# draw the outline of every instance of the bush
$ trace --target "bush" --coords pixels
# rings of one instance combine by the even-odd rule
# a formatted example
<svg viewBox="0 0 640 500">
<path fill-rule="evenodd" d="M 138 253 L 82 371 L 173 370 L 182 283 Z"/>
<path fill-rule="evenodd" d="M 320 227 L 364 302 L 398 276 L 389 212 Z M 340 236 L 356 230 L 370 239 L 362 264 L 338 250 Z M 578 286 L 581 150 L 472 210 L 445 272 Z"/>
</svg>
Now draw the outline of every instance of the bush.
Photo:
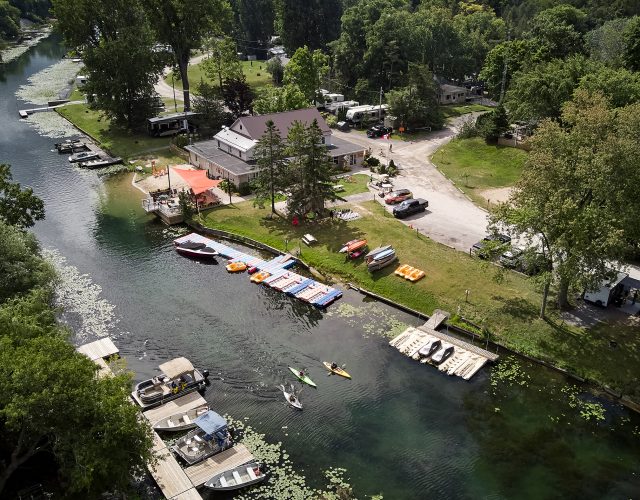
<svg viewBox="0 0 640 500">
<path fill-rule="evenodd" d="M 223 190 L 226 193 L 233 192 L 231 193 L 237 192 L 237 188 L 235 184 L 227 179 L 225 179 L 219 184 L 219 188 Z"/>
<path fill-rule="evenodd" d="M 335 128 L 337 127 L 338 119 L 333 115 L 328 115 L 325 120 L 327 124 L 330 128 Z"/>
<path fill-rule="evenodd" d="M 251 194 L 252 192 L 252 187 L 250 183 L 248 182 L 243 182 L 239 184 L 238 188 L 238 192 L 240 196 L 246 196 Z"/>
<path fill-rule="evenodd" d="M 174 139 L 174 144 L 178 147 L 184 149 L 185 146 L 188 145 L 189 141 L 186 135 L 177 135 Z"/>
<path fill-rule="evenodd" d="M 479 136 L 479 131 L 477 125 L 476 120 L 472 118 L 468 118 L 470 119 L 465 120 L 461 126 L 457 135 L 457 138 L 465 139 L 472 138 Z"/>
</svg>

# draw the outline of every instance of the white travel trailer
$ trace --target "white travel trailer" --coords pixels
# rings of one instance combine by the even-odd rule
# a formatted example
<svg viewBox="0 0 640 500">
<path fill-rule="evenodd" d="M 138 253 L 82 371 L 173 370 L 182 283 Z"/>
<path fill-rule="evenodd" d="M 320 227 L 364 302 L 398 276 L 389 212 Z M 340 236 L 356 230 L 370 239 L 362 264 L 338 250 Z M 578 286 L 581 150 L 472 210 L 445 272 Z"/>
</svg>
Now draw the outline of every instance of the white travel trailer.
<svg viewBox="0 0 640 500">
<path fill-rule="evenodd" d="M 346 116 L 346 120 L 354 124 L 360 124 L 367 117 L 371 120 L 376 120 L 380 121 L 384 119 L 388 106 L 385 104 L 381 106 L 377 105 L 370 105 L 356 106 L 348 109 Z"/>
<path fill-rule="evenodd" d="M 612 280 L 605 280 L 598 289 L 591 291 L 585 291 L 584 296 L 584 300 L 605 308 L 618 297 L 622 293 L 623 287 L 622 281 L 629 276 L 628 274 L 623 272 L 618 272 L 617 277 Z"/>
</svg>

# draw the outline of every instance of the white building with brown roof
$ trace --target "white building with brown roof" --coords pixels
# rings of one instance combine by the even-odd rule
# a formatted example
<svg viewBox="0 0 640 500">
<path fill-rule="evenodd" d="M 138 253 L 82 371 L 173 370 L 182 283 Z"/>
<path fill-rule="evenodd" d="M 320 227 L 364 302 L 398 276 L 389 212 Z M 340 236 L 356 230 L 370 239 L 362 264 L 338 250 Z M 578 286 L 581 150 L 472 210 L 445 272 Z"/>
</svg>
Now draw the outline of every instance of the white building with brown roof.
<svg viewBox="0 0 640 500">
<path fill-rule="evenodd" d="M 272 120 L 282 136 L 286 141 L 287 133 L 295 121 L 309 126 L 315 119 L 322 133 L 322 142 L 327 146 L 327 153 L 333 160 L 336 165 L 341 167 L 348 166 L 353 167 L 361 165 L 365 150 L 362 146 L 332 136 L 332 132 L 316 108 L 308 108 L 297 110 L 263 115 L 239 117 L 230 127 L 225 127 L 210 140 L 196 143 L 185 148 L 189 153 L 189 163 L 202 169 L 206 169 L 213 178 L 230 179 L 236 186 L 243 182 L 249 182 L 257 176 L 258 168 L 253 157 L 256 144 L 266 131 L 266 122 Z"/>
</svg>

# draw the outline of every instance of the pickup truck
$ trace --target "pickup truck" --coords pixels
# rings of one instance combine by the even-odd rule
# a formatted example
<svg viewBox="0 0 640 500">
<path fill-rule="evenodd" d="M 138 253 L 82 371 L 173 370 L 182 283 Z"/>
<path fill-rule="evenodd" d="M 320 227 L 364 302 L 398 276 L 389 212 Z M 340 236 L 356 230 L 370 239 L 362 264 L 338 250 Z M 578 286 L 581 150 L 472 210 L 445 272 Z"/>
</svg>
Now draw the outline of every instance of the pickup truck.
<svg viewBox="0 0 640 500">
<path fill-rule="evenodd" d="M 410 199 L 403 201 L 393 209 L 393 215 L 397 218 L 403 218 L 413 214 L 425 211 L 428 206 L 428 201 L 423 199 Z"/>
</svg>

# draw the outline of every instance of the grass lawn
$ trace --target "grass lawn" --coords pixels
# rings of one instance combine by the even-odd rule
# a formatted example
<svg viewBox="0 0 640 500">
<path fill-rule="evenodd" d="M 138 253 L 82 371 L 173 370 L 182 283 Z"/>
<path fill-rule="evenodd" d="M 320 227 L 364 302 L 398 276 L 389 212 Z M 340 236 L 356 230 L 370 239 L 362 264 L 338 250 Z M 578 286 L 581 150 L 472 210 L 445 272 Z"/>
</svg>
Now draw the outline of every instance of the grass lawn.
<svg viewBox="0 0 640 500">
<path fill-rule="evenodd" d="M 357 208 L 365 217 L 349 223 L 336 220 L 296 227 L 281 219 L 269 219 L 269 210 L 254 208 L 251 202 L 217 208 L 204 215 L 202 221 L 205 225 L 247 236 L 284 250 L 284 240 L 289 239 L 289 250 L 300 245 L 302 251 L 301 258 L 317 269 L 363 287 L 420 311 L 430 314 L 437 307 L 455 313 L 460 309 L 462 315 L 490 330 L 492 339 L 530 355 L 545 359 L 585 377 L 589 377 L 627 392 L 639 384 L 637 367 L 640 360 L 639 339 L 629 329 L 615 328 L 587 331 L 563 325 L 556 319 L 544 321 L 537 318 L 540 296 L 530 279 L 510 272 L 502 283 L 497 283 L 493 266 L 436 243 L 395 220 L 375 201 L 360 203 Z M 361 260 L 349 261 L 337 251 L 345 241 L 361 237 L 368 238 L 370 247 L 392 243 L 398 252 L 399 261 L 423 269 L 427 276 L 415 284 L 393 275 L 394 265 L 371 275 Z M 299 243 L 301 235 L 311 232 L 319 241 L 319 245 L 308 247 Z M 608 346 L 609 339 L 617 340 L 624 348 L 612 352 Z M 465 290 L 470 290 L 469 302 L 465 302 Z"/>
<path fill-rule="evenodd" d="M 479 138 L 453 140 L 441 148 L 434 154 L 432 161 L 443 173 L 447 177 L 478 204 L 486 204 L 486 199 L 482 197 L 481 191 L 488 189 L 512 186 L 520 176 L 527 153 L 521 149 L 486 144 L 484 140 Z"/>
<path fill-rule="evenodd" d="M 447 120 L 470 113 L 474 112 L 489 111 L 494 108 L 487 106 L 479 104 L 467 104 L 459 105 L 453 104 L 451 105 L 442 105 L 440 108 L 444 117 Z"/>
<path fill-rule="evenodd" d="M 335 186 L 340 184 L 344 186 L 344 190 L 338 193 L 341 197 L 345 197 L 351 195 L 361 193 L 369 191 L 368 190 L 367 184 L 369 180 L 369 175 L 361 174 L 355 174 L 348 177 L 343 177 L 335 180 Z"/>
<path fill-rule="evenodd" d="M 151 137 L 144 133 L 134 133 L 120 127 L 112 126 L 108 118 L 104 117 L 99 111 L 92 110 L 85 104 L 75 104 L 59 108 L 55 110 L 97 141 L 113 155 L 125 158 L 136 156 L 166 148 L 170 145 L 171 138 L 157 138 Z"/>
<path fill-rule="evenodd" d="M 249 85 L 255 89 L 268 85 L 272 85 L 271 75 L 266 70 L 266 61 L 241 61 L 244 74 Z M 197 84 L 202 80 L 210 82 L 203 70 L 201 62 L 201 64 L 189 65 L 188 71 L 189 81 L 193 92 Z M 182 90 L 182 82 L 177 74 L 173 83 L 177 90 Z M 166 76 L 165 81 L 168 85 L 172 85 L 172 71 Z"/>
</svg>

